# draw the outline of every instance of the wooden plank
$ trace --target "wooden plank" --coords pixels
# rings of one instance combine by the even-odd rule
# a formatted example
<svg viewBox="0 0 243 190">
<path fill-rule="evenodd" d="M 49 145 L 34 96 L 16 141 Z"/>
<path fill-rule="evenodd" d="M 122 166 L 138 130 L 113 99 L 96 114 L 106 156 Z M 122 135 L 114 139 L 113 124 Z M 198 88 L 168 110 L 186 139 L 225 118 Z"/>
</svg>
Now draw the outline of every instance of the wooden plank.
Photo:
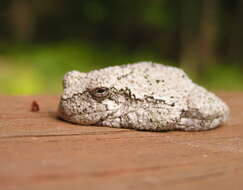
<svg viewBox="0 0 243 190">
<path fill-rule="evenodd" d="M 243 108 L 242 93 L 218 93 L 231 107 L 231 119 L 224 125 L 214 130 L 202 132 L 144 132 L 125 129 L 117 129 L 105 127 L 80 126 L 67 123 L 58 119 L 56 113 L 58 101 L 58 96 L 0 96 L 0 189 L 102 189 L 186 189 L 243 189 Z M 33 100 L 37 101 L 40 106 L 40 112 L 31 112 L 30 107 Z"/>
</svg>

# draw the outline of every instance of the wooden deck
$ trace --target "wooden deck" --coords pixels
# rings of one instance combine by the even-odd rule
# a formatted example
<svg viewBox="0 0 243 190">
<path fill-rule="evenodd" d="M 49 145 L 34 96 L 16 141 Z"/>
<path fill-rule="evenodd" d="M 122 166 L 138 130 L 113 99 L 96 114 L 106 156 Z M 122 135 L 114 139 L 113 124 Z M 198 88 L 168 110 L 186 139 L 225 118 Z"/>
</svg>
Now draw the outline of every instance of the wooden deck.
<svg viewBox="0 0 243 190">
<path fill-rule="evenodd" d="M 73 125 L 57 119 L 56 112 L 58 101 L 58 96 L 26 96 L 20 97 L 0 96 L 0 190 L 15 189 L 23 190 L 44 189 L 56 189 L 60 190 L 67 189 L 102 189 L 106 190 L 135 189 L 178 189 L 182 190 L 197 189 L 213 189 L 228 190 L 243 189 L 243 93 L 216 93 L 230 105 L 231 111 L 231 118 L 226 124 L 214 130 L 202 132 L 144 132 L 125 129 L 116 129 L 105 127 L 88 127 Z M 40 106 L 40 112 L 31 112 L 30 107 L 33 100 L 37 101 Z"/>
</svg>

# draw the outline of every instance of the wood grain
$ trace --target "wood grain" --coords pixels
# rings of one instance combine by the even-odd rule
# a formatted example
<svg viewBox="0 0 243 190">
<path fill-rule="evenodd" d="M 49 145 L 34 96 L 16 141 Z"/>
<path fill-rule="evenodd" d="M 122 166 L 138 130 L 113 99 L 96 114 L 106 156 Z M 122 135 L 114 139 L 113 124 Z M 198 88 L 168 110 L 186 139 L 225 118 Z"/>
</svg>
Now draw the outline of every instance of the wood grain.
<svg viewBox="0 0 243 190">
<path fill-rule="evenodd" d="M 0 96 L 0 189 L 23 189 L 27 190 L 40 189 L 106 189 L 181 189 L 221 189 L 243 189 L 243 93 L 239 92 L 217 93 L 230 105 L 231 113 L 231 118 L 226 124 L 214 130 L 202 132 L 146 132 L 123 129 L 115 129 L 106 127 L 80 126 L 67 123 L 58 119 L 56 113 L 58 101 L 58 96 Z M 34 99 L 40 106 L 40 112 L 31 112 L 31 104 Z"/>
</svg>

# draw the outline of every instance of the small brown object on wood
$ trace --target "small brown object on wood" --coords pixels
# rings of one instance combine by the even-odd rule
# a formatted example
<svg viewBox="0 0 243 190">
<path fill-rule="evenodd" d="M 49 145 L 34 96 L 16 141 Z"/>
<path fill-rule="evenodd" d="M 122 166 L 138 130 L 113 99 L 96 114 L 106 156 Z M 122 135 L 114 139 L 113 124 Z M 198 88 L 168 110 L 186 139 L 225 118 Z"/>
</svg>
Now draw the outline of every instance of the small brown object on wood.
<svg viewBox="0 0 243 190">
<path fill-rule="evenodd" d="M 40 110 L 39 105 L 35 100 L 34 100 L 31 105 L 31 111 L 34 112 L 38 112 Z"/>
</svg>

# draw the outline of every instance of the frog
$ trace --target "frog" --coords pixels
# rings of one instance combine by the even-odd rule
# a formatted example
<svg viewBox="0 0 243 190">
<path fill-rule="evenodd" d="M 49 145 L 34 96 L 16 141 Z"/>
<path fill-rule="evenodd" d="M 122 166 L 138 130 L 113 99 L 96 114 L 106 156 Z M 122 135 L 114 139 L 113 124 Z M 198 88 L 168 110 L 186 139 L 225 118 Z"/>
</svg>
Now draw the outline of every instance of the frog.
<svg viewBox="0 0 243 190">
<path fill-rule="evenodd" d="M 152 62 L 144 61 L 130 64 L 111 66 L 86 72 L 81 72 L 76 70 L 67 72 L 64 76 L 63 83 L 63 92 L 60 98 L 58 109 L 59 118 L 65 121 L 83 126 L 103 126 L 115 128 L 123 128 L 147 131 L 169 131 L 173 130 L 192 131 L 201 131 L 215 128 L 225 123 L 229 116 L 229 108 L 227 104 L 212 92 L 193 82 L 189 77 L 182 69 L 172 66 Z"/>
</svg>

